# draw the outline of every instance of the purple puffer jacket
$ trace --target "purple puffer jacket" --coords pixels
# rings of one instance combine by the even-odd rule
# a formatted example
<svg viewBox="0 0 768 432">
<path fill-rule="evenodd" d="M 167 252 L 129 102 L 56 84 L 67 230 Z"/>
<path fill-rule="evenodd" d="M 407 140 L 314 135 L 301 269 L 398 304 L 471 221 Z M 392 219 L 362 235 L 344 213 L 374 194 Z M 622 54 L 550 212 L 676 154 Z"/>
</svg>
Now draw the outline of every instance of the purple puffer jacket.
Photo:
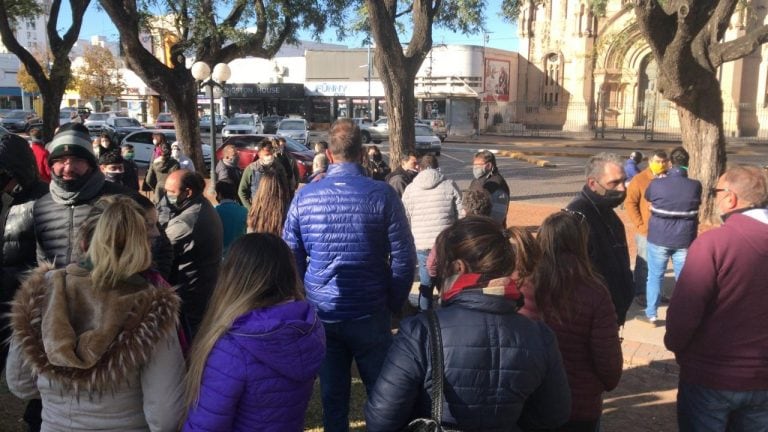
<svg viewBox="0 0 768 432">
<path fill-rule="evenodd" d="M 305 412 L 312 393 L 313 383 L 325 353 L 325 336 L 323 327 L 314 310 L 306 301 L 294 301 L 266 308 L 254 310 L 238 318 L 227 333 L 216 343 L 209 356 L 203 375 L 198 404 L 191 408 L 183 431 L 303 431 Z"/>
</svg>

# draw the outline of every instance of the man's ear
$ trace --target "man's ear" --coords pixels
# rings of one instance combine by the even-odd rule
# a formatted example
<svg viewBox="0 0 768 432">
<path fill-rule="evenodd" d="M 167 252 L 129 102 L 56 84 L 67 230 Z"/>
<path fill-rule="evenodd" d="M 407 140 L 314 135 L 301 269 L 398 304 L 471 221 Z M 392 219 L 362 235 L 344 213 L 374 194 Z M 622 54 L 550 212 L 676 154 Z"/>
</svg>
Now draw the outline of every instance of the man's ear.
<svg viewBox="0 0 768 432">
<path fill-rule="evenodd" d="M 333 164 L 334 162 L 333 156 L 330 150 L 331 149 L 326 149 L 325 152 L 328 159 L 329 164 Z"/>
</svg>

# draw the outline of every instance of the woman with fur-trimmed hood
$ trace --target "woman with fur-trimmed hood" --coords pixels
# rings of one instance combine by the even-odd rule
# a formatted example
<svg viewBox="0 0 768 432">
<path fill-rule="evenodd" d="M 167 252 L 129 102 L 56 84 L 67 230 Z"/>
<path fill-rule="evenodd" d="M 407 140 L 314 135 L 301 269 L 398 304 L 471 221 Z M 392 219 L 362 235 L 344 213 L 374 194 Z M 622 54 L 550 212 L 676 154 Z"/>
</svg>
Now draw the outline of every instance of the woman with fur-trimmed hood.
<svg viewBox="0 0 768 432">
<path fill-rule="evenodd" d="M 106 208 L 96 224 L 85 261 L 56 270 L 40 266 L 24 283 L 13 301 L 11 319 L 13 334 L 6 372 L 9 389 L 20 398 L 41 398 L 43 403 L 42 430 L 72 430 L 175 431 L 183 414 L 182 383 L 184 363 L 176 331 L 180 300 L 171 287 L 153 285 L 147 280 L 151 259 L 148 235 L 141 209 L 131 198 L 119 198 Z"/>
</svg>

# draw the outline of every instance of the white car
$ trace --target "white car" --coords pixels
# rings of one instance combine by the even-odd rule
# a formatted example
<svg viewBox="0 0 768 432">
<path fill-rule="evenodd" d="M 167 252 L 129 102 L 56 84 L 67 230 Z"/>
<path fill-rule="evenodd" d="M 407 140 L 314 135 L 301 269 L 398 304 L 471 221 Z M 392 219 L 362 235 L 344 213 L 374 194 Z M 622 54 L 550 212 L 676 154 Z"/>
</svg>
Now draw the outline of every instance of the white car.
<svg viewBox="0 0 768 432">
<path fill-rule="evenodd" d="M 97 134 L 101 133 L 105 125 L 107 119 L 114 116 L 116 114 L 108 112 L 103 113 L 91 113 L 88 118 L 84 123 L 84 126 L 88 128 L 90 134 Z"/>
<path fill-rule="evenodd" d="M 263 134 L 263 125 L 258 116 L 250 114 L 248 115 L 237 115 L 229 120 L 226 126 L 222 130 L 222 134 L 224 138 L 235 135 L 256 134 Z"/>
<path fill-rule="evenodd" d="M 277 127 L 276 134 L 277 136 L 288 137 L 305 145 L 307 144 L 309 136 L 309 123 L 304 119 L 295 119 L 285 119 L 280 122 Z"/>
<path fill-rule="evenodd" d="M 441 140 L 434 132 L 431 127 L 424 125 L 416 124 L 415 129 L 415 151 L 418 153 L 435 153 L 436 156 L 440 156 L 441 150 Z"/>
<path fill-rule="evenodd" d="M 175 130 L 169 129 L 157 129 L 155 130 L 143 130 L 130 133 L 121 141 L 121 146 L 128 144 L 132 145 L 134 149 L 134 160 L 138 166 L 148 166 L 153 157 L 154 151 L 154 146 L 152 136 L 155 133 L 161 133 L 166 136 L 166 140 L 170 143 L 177 141 Z M 203 142 L 202 146 L 204 162 L 208 166 L 210 166 L 211 160 L 211 146 Z"/>
</svg>

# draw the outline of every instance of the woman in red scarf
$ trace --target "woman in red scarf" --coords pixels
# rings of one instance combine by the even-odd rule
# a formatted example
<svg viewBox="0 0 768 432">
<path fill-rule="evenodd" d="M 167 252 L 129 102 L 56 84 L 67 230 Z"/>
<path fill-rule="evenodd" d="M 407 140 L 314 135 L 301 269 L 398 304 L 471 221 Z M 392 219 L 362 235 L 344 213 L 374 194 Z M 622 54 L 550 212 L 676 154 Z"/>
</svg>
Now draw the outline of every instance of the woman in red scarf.
<svg viewBox="0 0 768 432">
<path fill-rule="evenodd" d="M 467 217 L 456 222 L 440 234 L 436 242 L 437 254 L 438 284 L 441 288 L 441 307 L 436 313 L 440 326 L 443 350 L 443 377 L 442 416 L 439 420 L 445 428 L 464 430 L 533 430 L 557 427 L 568 419 L 570 410 L 570 393 L 554 334 L 544 323 L 532 321 L 516 313 L 523 299 L 511 275 L 515 269 L 516 258 L 513 248 L 498 223 L 487 217 Z M 432 363 L 429 345 L 429 324 L 424 313 L 402 322 L 365 410 L 367 431 L 400 431 L 411 419 L 431 417 Z"/>
</svg>

